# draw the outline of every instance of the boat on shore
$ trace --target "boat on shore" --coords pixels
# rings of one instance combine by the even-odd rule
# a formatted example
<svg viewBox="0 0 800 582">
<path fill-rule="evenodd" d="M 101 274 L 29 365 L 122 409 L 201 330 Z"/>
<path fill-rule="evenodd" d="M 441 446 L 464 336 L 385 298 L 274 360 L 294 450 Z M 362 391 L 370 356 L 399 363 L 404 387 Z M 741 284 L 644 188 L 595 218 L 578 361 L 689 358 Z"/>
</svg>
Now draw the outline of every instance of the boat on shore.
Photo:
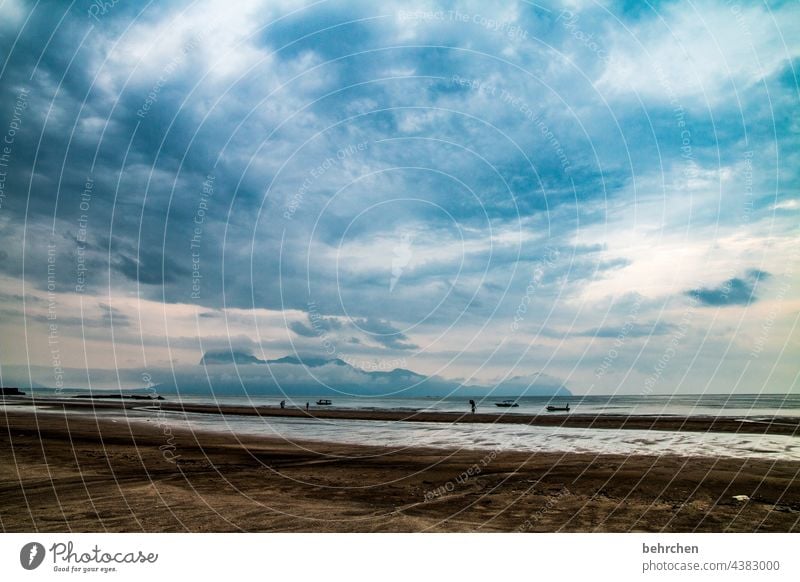
<svg viewBox="0 0 800 582">
<path fill-rule="evenodd" d="M 498 407 L 508 408 L 513 407 L 519 407 L 518 403 L 513 400 L 503 400 L 505 401 L 494 403 Z"/>
<path fill-rule="evenodd" d="M 323 406 L 327 406 L 332 405 L 332 401 L 328 399 L 320 399 L 315 403 L 318 405 Z"/>
<path fill-rule="evenodd" d="M 565 405 L 567 406 L 558 407 L 560 406 L 549 405 L 545 408 L 549 412 L 559 412 L 557 411 L 569 412 L 570 410 L 569 404 Z"/>
</svg>

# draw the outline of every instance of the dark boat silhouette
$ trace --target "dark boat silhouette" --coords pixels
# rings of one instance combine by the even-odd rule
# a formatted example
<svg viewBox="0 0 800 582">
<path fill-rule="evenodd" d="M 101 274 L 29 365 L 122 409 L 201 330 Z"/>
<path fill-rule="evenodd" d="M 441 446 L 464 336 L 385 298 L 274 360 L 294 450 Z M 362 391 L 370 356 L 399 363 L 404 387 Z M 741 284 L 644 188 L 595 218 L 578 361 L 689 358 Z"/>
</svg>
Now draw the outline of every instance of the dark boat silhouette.
<svg viewBox="0 0 800 582">
<path fill-rule="evenodd" d="M 498 407 L 516 407 L 520 406 L 513 400 L 503 400 L 505 401 L 494 403 Z"/>
<path fill-rule="evenodd" d="M 327 406 L 328 405 L 332 405 L 332 401 L 328 399 L 321 399 L 316 402 L 317 405 L 323 405 Z"/>
<path fill-rule="evenodd" d="M 553 412 L 560 411 L 569 412 L 570 408 L 568 403 L 567 405 L 562 407 L 550 405 L 547 406 L 546 409 L 549 412 Z"/>
</svg>

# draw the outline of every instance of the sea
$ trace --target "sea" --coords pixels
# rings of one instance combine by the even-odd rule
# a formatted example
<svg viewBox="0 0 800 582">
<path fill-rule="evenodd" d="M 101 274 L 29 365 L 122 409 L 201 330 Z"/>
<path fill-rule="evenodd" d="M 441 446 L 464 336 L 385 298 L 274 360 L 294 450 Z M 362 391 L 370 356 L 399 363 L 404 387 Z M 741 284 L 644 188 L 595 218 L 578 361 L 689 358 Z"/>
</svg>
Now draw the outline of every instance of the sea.
<svg viewBox="0 0 800 582">
<path fill-rule="evenodd" d="M 497 407 L 496 404 L 506 401 L 506 397 L 475 398 L 478 412 L 503 412 L 509 414 L 535 414 L 544 412 L 547 405 L 562 407 L 569 404 L 570 413 L 595 414 L 705 416 L 748 417 L 767 420 L 780 416 L 800 417 L 800 393 L 794 394 L 683 395 L 633 395 L 549 397 L 520 397 L 511 399 L 519 406 L 513 408 Z M 343 395 L 334 397 L 329 394 L 324 396 L 310 396 L 296 397 L 280 395 L 268 396 L 209 396 L 181 395 L 180 399 L 187 402 L 236 404 L 256 406 L 277 405 L 283 399 L 287 405 L 303 407 L 307 401 L 313 408 L 318 399 L 331 399 L 333 408 L 371 410 L 386 410 L 446 412 L 464 412 L 470 410 L 469 398 L 457 397 L 393 398 Z M 552 414 L 567 414 L 567 412 L 553 412 Z"/>
<path fill-rule="evenodd" d="M 178 429 L 276 437 L 313 449 L 315 443 L 369 444 L 393 451 L 416 447 L 502 451 L 639 455 L 665 455 L 771 459 L 800 461 L 800 438 L 794 436 L 741 433 L 685 432 L 649 430 L 555 427 L 520 424 L 465 423 L 286 418 L 169 412 L 144 402 L 131 411 L 97 410 L 96 414 L 121 423 L 156 423 L 167 432 Z M 754 423 L 779 422 L 783 419 L 800 417 L 800 394 L 687 395 L 534 397 L 516 398 L 517 408 L 501 408 L 494 406 L 501 398 L 476 399 L 478 412 L 502 412 L 506 414 L 544 413 L 546 405 L 570 405 L 570 412 L 554 412 L 548 414 L 621 414 L 735 418 Z M 336 409 L 466 412 L 471 407 L 467 398 L 381 398 L 325 395 Z M 288 407 L 309 405 L 313 413 L 318 397 L 262 396 L 247 397 L 179 396 L 183 402 L 257 406 L 277 406 L 282 399 Z M 36 407 L 41 414 L 64 413 L 46 406 Z M 38 389 L 36 396 L 53 396 Z M 15 408 L 10 402 L 0 407 Z M 69 414 L 87 414 L 78 410 Z"/>
</svg>

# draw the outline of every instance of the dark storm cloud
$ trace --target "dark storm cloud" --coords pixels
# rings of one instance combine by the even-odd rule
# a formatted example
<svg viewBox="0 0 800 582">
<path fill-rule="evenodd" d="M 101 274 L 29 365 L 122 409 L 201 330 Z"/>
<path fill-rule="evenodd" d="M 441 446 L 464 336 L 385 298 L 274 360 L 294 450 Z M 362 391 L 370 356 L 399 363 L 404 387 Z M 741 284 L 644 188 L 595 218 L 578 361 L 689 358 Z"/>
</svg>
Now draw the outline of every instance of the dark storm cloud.
<svg viewBox="0 0 800 582">
<path fill-rule="evenodd" d="M 580 246 L 583 230 L 605 225 L 611 210 L 625 209 L 669 235 L 686 228 L 666 212 L 638 214 L 642 198 L 663 197 L 667 209 L 675 191 L 709 203 L 692 208 L 692 228 L 741 226 L 741 204 L 720 204 L 721 178 L 694 190 L 699 174 L 750 159 L 762 176 L 779 175 L 788 202 L 796 195 L 800 164 L 779 162 L 797 151 L 794 51 L 761 78 L 747 69 L 736 73 L 736 99 L 731 81 L 709 82 L 693 94 L 683 66 L 676 80 L 669 63 L 710 55 L 663 51 L 666 84 L 644 74 L 662 52 L 647 43 L 672 38 L 668 27 L 681 13 L 671 2 L 642 8 L 628 2 L 565 12 L 522 2 L 491 9 L 518 29 L 515 35 L 447 17 L 407 15 L 419 7 L 405 4 L 323 3 L 293 13 L 273 3 L 230 5 L 203 1 L 192 4 L 118 2 L 98 22 L 88 17 L 85 4 L 21 2 L 23 19 L 0 18 L 0 53 L 9 56 L 0 81 L 0 136 L 6 131 L 21 89 L 29 93 L 8 165 L 0 223 L 0 273 L 44 292 L 48 287 L 48 242 L 57 242 L 56 292 L 74 292 L 78 247 L 84 249 L 89 294 L 138 292 L 145 299 L 218 308 L 319 309 L 314 323 L 292 320 L 288 328 L 301 338 L 313 338 L 322 330 L 384 350 L 413 350 L 420 341 L 402 329 L 423 320 L 430 326 L 510 317 L 536 276 L 530 311 L 571 310 L 562 303 L 596 280 L 614 277 L 636 259 L 614 248 Z M 695 293 L 704 305 L 747 305 L 766 273 L 751 272 Z M 752 223 L 769 212 L 769 182 L 754 185 Z M 412 230 L 423 233 L 406 264 L 393 241 Z M 611 77 L 598 47 L 633 70 L 633 79 Z M 663 335 L 669 324 L 637 324 L 628 334 Z M 129 323 L 110 303 L 102 307 L 102 322 Z M 687 155 L 676 110 L 691 129 L 691 149 Z M 442 7 L 474 15 L 477 5 L 457 1 Z M 622 330 L 611 324 L 585 333 L 611 338 Z M 651 52 L 625 45 L 632 30 Z M 727 6 L 710 21 L 734 22 Z M 16 293 L 8 293 L 3 302 L 22 310 Z M 215 320 L 220 312 L 205 311 L 199 317 Z M 579 33 L 594 33 L 594 48 Z M 87 179 L 95 185 L 86 200 Z"/>
<path fill-rule="evenodd" d="M 386 348 L 401 350 L 414 349 L 418 347 L 408 341 L 408 337 L 388 321 L 380 318 L 356 318 L 345 323 L 336 318 L 319 316 L 316 312 L 309 315 L 309 325 L 299 321 L 293 321 L 288 324 L 289 329 L 301 337 L 327 337 L 329 333 L 344 330 L 350 333 L 357 331 L 365 334 L 366 338 L 371 340 Z M 347 343 L 357 345 L 362 343 L 361 339 L 350 336 L 342 340 Z"/>
<path fill-rule="evenodd" d="M 407 341 L 408 337 L 388 321 L 384 319 L 376 318 L 358 319 L 354 322 L 356 326 L 369 334 L 369 338 L 383 345 L 388 348 L 403 350 L 411 350 L 419 347 Z"/>
<path fill-rule="evenodd" d="M 304 337 L 316 337 L 318 334 L 314 330 L 307 326 L 301 322 L 295 321 L 289 323 L 289 328 L 298 335 Z"/>
<path fill-rule="evenodd" d="M 146 257 L 133 258 L 119 253 L 113 267 L 130 280 L 145 284 L 156 285 L 174 282 L 182 275 L 187 274 L 188 270 L 180 265 L 173 259 L 166 255 L 159 254 L 155 252 L 149 252 Z"/>
<path fill-rule="evenodd" d="M 687 291 L 687 295 L 695 297 L 703 304 L 709 306 L 747 305 L 759 299 L 755 293 L 759 282 L 770 277 L 769 273 L 752 268 L 740 277 L 734 277 L 725 281 L 716 287 Z"/>
</svg>

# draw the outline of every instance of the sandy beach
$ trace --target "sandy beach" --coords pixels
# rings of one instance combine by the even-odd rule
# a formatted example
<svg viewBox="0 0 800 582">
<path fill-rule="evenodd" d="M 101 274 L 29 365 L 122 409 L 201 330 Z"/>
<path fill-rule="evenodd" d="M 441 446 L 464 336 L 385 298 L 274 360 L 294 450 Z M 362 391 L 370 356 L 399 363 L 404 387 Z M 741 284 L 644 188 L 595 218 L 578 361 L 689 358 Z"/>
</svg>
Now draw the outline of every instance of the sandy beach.
<svg viewBox="0 0 800 582">
<path fill-rule="evenodd" d="M 35 414 L 32 410 L 6 409 L 0 415 L 0 522 L 3 531 L 89 532 L 98 531 L 145 532 L 226 531 L 319 532 L 412 532 L 677 531 L 788 532 L 800 530 L 800 462 L 696 457 L 597 455 L 427 449 L 402 449 L 322 443 L 289 442 L 275 438 L 181 431 L 166 435 L 158 424 L 131 424 L 86 414 Z M 69 408 L 127 406 L 131 403 L 80 402 Z M 510 422 L 511 416 L 477 415 L 469 421 Z M 708 419 L 704 430 L 737 430 L 735 426 Z M 653 418 L 627 419 L 622 426 L 654 422 Z M 757 430 L 786 430 L 783 424 L 773 423 Z M 599 422 L 573 416 L 569 422 Z M 734 495 L 748 495 L 750 501 L 736 501 Z M 304 414 L 278 408 L 277 414 Z M 327 410 L 324 414 L 341 414 L 348 411 Z M 691 426 L 701 431 L 697 417 Z"/>
</svg>

